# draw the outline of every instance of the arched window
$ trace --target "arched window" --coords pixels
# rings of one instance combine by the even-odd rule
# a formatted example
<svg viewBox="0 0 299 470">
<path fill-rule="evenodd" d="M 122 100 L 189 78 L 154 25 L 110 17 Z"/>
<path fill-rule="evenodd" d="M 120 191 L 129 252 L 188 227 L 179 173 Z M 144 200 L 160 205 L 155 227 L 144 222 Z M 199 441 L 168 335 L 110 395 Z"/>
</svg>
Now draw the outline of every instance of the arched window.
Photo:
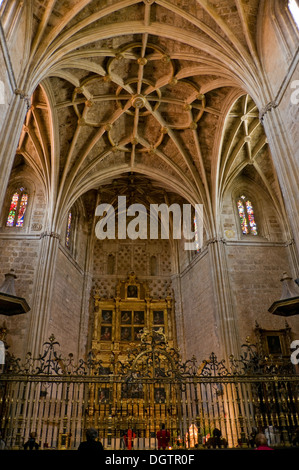
<svg viewBox="0 0 299 470">
<path fill-rule="evenodd" d="M 28 202 L 28 195 L 24 188 L 22 187 L 13 194 L 11 201 L 8 215 L 6 223 L 6 227 L 23 227 L 25 214 L 27 208 Z"/>
<path fill-rule="evenodd" d="M 249 198 L 243 194 L 238 198 L 237 203 L 238 212 L 240 220 L 241 228 L 243 235 L 258 235 L 257 228 L 253 206 Z"/>
<path fill-rule="evenodd" d="M 68 214 L 67 223 L 66 231 L 65 242 L 65 246 L 68 248 L 72 247 L 71 246 L 71 241 L 72 223 L 72 214 L 71 210 Z"/>
<path fill-rule="evenodd" d="M 297 27 L 299 30 L 299 7 L 298 0 L 288 0 L 288 8 Z"/>
</svg>

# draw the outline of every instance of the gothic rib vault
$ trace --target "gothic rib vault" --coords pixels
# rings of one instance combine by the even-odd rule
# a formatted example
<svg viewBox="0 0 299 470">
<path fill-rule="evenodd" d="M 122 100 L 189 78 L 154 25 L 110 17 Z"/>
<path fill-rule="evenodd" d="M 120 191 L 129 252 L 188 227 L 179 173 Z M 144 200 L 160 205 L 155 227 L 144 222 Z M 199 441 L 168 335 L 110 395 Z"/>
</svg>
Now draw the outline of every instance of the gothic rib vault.
<svg viewBox="0 0 299 470">
<path fill-rule="evenodd" d="M 257 33 L 256 17 L 259 1 L 243 2 L 231 0 L 219 2 L 193 1 L 183 2 L 162 0 L 154 1 L 127 0 L 123 1 L 69 1 L 33 2 L 31 51 L 22 86 L 29 96 L 33 93 L 17 151 L 35 170 L 45 190 L 49 207 L 49 229 L 59 231 L 65 214 L 79 196 L 128 173 L 139 174 L 152 181 L 164 192 L 176 193 L 192 204 L 203 203 L 205 211 L 205 227 L 208 238 L 217 236 L 217 224 L 223 193 L 244 170 L 269 194 L 281 216 L 284 210 L 266 139 L 254 99 L 258 98 L 267 101 L 266 93 L 254 39 Z"/>
</svg>

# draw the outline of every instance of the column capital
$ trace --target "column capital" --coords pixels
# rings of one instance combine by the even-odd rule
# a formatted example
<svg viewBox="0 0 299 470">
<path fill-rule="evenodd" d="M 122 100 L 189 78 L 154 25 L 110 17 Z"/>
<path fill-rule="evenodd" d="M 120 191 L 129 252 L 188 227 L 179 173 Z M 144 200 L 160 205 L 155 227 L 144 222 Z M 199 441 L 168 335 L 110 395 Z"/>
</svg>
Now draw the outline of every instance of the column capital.
<svg viewBox="0 0 299 470">
<path fill-rule="evenodd" d="M 268 103 L 260 110 L 259 114 L 259 118 L 262 123 L 263 120 L 265 115 L 274 108 L 276 108 L 278 105 L 277 101 L 273 100 Z"/>
<path fill-rule="evenodd" d="M 55 232 L 44 232 L 41 234 L 41 238 L 48 237 L 57 239 L 61 240 L 59 239 L 61 238 L 59 233 Z"/>
</svg>

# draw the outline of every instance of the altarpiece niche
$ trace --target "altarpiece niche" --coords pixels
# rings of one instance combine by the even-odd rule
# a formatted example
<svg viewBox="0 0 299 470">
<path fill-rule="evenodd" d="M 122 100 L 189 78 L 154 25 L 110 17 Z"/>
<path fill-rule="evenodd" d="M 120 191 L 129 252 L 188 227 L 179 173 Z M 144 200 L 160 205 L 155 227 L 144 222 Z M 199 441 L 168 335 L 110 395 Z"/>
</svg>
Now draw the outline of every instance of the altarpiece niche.
<svg viewBox="0 0 299 470">
<path fill-rule="evenodd" d="M 131 272 L 127 279 L 119 281 L 116 287 L 116 297 L 107 299 L 103 298 L 96 294 L 94 300 L 95 305 L 92 350 L 96 357 L 100 358 L 106 370 L 112 367 L 111 362 L 111 354 L 118 357 L 119 360 L 125 361 L 129 349 L 136 346 L 140 342 L 143 332 L 147 330 L 160 331 L 165 335 L 170 346 L 173 346 L 173 305 L 172 298 L 168 296 L 164 298 L 152 298 L 150 294 L 148 286 L 146 282 L 142 282 L 137 279 L 135 273 Z"/>
<path fill-rule="evenodd" d="M 104 376 L 111 375 L 117 378 L 119 364 L 126 364 L 132 351 L 140 346 L 144 338 L 148 335 L 164 338 L 170 348 L 174 346 L 174 333 L 173 302 L 170 296 L 163 298 L 152 298 L 147 283 L 139 281 L 132 271 L 125 280 L 120 280 L 116 286 L 116 294 L 114 298 L 102 298 L 96 294 L 94 300 L 95 305 L 92 350 L 95 359 L 100 361 L 103 377 L 103 381 L 99 380 L 89 388 L 89 417 L 98 418 L 100 423 L 104 423 L 111 415 L 118 415 L 121 408 L 121 415 L 118 419 L 119 433 L 131 426 L 129 421 L 138 416 L 139 426 L 144 426 L 145 415 L 157 414 L 154 406 L 159 406 L 159 413 L 160 419 L 165 419 L 166 395 L 166 390 L 157 383 L 153 383 L 145 388 L 138 378 L 133 376 L 124 383 L 110 383 L 104 380 Z M 138 426 L 136 421 L 135 427 L 137 431 Z M 149 433 L 151 425 L 146 432 Z"/>
</svg>

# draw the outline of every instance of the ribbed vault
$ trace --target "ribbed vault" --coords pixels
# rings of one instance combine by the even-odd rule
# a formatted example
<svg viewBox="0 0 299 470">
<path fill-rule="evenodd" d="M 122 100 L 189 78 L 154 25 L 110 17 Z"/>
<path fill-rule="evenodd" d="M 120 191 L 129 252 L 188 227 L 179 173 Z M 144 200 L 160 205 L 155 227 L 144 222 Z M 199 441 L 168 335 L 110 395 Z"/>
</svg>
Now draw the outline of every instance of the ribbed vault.
<svg viewBox="0 0 299 470">
<path fill-rule="evenodd" d="M 23 85 L 32 95 L 31 106 L 27 114 L 17 152 L 33 167 L 43 184 L 49 205 L 49 222 L 53 230 L 59 228 L 65 213 L 78 197 L 92 189 L 97 189 L 125 174 L 139 174 L 154 182 L 164 194 L 175 193 L 186 201 L 204 204 L 209 236 L 215 235 L 217 215 L 223 192 L 250 165 L 278 207 L 280 198 L 278 186 L 273 172 L 267 143 L 254 99 L 259 95 L 263 99 L 261 70 L 256 48 L 259 1 L 218 0 L 120 0 L 53 0 L 46 2 L 34 0 L 32 11 L 32 31 L 31 50 Z"/>
</svg>

